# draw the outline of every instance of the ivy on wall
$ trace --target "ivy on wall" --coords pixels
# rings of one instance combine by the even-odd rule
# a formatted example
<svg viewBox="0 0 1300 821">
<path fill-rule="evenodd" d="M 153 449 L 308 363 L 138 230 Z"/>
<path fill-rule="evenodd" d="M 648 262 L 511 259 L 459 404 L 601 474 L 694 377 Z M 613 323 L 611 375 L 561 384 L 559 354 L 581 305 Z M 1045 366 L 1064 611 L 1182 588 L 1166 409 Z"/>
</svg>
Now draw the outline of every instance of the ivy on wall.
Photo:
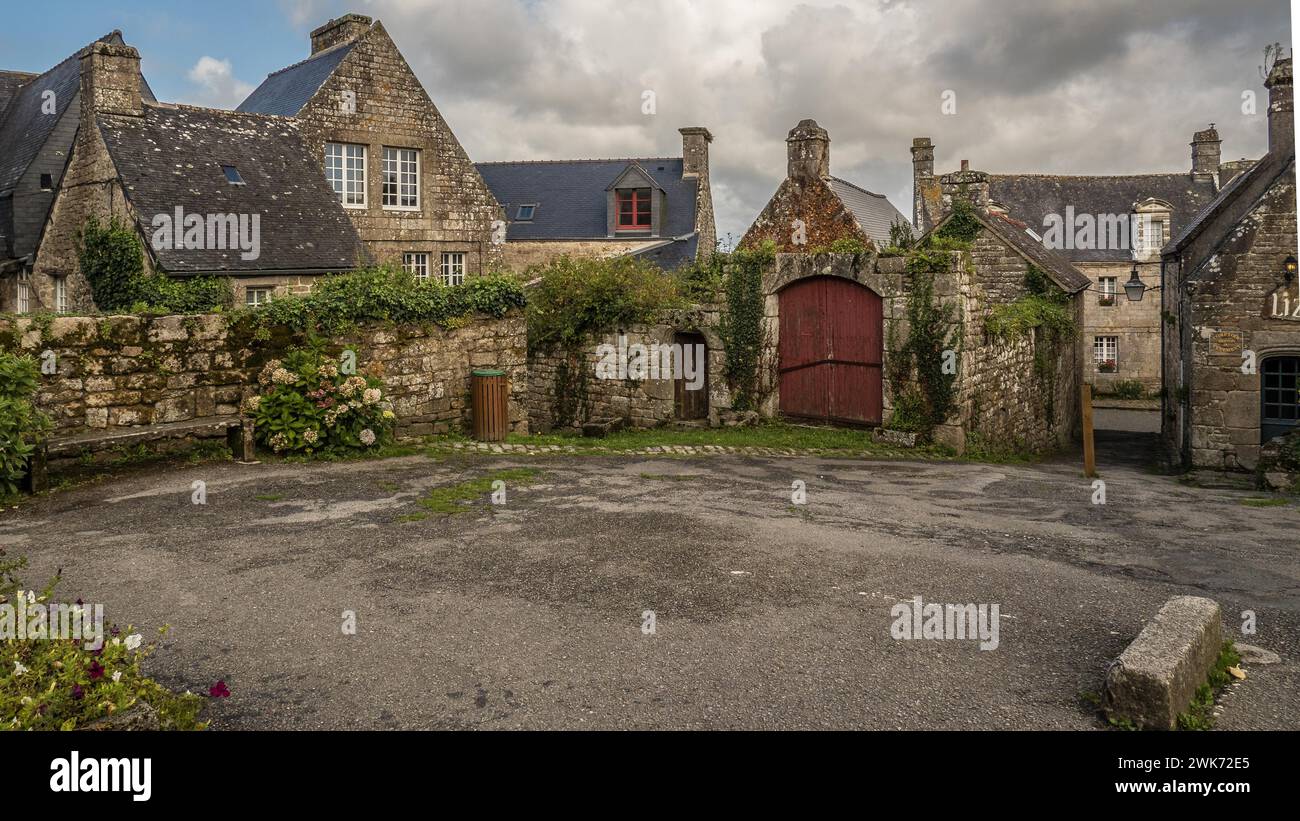
<svg viewBox="0 0 1300 821">
<path fill-rule="evenodd" d="M 133 313 L 182 314 L 218 311 L 230 307 L 233 292 L 225 279 L 207 276 L 176 279 L 160 273 L 151 275 L 144 273 L 142 244 L 135 232 L 114 217 L 106 226 L 91 216 L 79 236 L 78 252 L 80 268 L 88 283 L 97 308 L 104 313 Z"/>
<path fill-rule="evenodd" d="M 736 411 L 756 410 L 761 403 L 764 393 L 762 374 L 763 355 L 767 340 L 765 324 L 765 296 L 763 292 L 763 269 L 775 259 L 776 244 L 768 240 L 757 248 L 736 250 L 721 260 L 725 270 L 724 289 L 725 300 L 719 323 L 719 330 L 724 350 L 724 376 L 732 395 L 732 406 Z"/>
<path fill-rule="evenodd" d="M 1055 400 L 1061 346 L 1073 340 L 1078 332 L 1070 306 L 1070 296 L 1053 282 L 1041 268 L 1031 264 L 1026 271 L 1024 283 L 1028 293 L 1013 302 L 996 306 L 985 319 L 985 330 L 991 338 L 1005 343 L 1028 338 L 1034 342 L 1034 370 L 1043 392 L 1045 417 L 1049 427 L 1055 419 Z"/>
<path fill-rule="evenodd" d="M 895 391 L 890 426 L 895 429 L 915 432 L 928 439 L 936 426 L 944 424 L 953 411 L 956 397 L 956 372 L 946 373 L 945 362 L 959 353 L 961 334 L 953 316 L 952 307 L 937 300 L 934 293 L 935 274 L 949 272 L 952 262 L 951 252 L 930 248 L 917 248 L 908 253 L 907 268 L 910 285 L 906 309 L 908 336 L 899 344 L 893 323 L 889 329 L 889 347 L 892 352 L 889 377 Z"/>
</svg>

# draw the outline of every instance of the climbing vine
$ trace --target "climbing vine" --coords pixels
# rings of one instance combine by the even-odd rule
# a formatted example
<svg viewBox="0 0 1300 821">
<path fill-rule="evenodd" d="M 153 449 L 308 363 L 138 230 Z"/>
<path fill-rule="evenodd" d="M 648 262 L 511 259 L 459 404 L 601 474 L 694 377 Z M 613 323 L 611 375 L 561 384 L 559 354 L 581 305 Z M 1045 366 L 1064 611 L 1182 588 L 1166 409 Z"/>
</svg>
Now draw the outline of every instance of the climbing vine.
<svg viewBox="0 0 1300 821">
<path fill-rule="evenodd" d="M 907 268 L 910 284 L 907 312 L 908 337 L 899 345 L 895 328 L 891 323 L 888 336 L 891 351 L 890 382 L 896 389 L 891 427 L 916 432 L 927 437 L 951 415 L 955 403 L 956 368 L 945 367 L 946 363 L 954 362 L 960 346 L 960 326 L 956 324 L 951 307 L 936 299 L 934 292 L 935 274 L 949 271 L 952 260 L 951 253 L 927 249 L 916 249 L 908 254 Z"/>
<path fill-rule="evenodd" d="M 724 375 L 732 394 L 734 410 L 755 410 L 761 404 L 763 390 L 762 365 L 767 339 L 764 321 L 765 307 L 762 279 L 764 267 L 775 259 L 775 244 L 770 241 L 755 249 L 737 249 L 723 260 L 725 303 L 720 319 L 719 330 L 724 346 Z"/>
<path fill-rule="evenodd" d="M 563 358 L 556 367 L 552 408 L 552 419 L 555 426 L 563 428 L 586 419 L 588 412 L 588 368 L 584 367 L 584 359 L 580 350 L 566 350 Z"/>
<path fill-rule="evenodd" d="M 1043 270 L 1031 264 L 1024 277 L 1024 284 L 1029 293 L 1013 302 L 996 306 L 985 320 L 985 329 L 991 339 L 1007 343 L 1020 339 L 1030 338 L 1034 345 L 1034 371 L 1044 395 L 1046 419 L 1050 427 L 1055 417 L 1055 398 L 1060 346 L 1074 339 L 1077 329 L 1069 304 L 1069 295 L 1053 283 Z"/>
<path fill-rule="evenodd" d="M 78 252 L 80 267 L 88 282 L 97 308 L 104 313 L 202 313 L 230 307 L 233 292 L 225 279 L 209 276 L 175 279 L 163 274 L 145 274 L 142 248 L 138 235 L 114 217 L 106 226 L 91 216 L 80 234 Z"/>
</svg>

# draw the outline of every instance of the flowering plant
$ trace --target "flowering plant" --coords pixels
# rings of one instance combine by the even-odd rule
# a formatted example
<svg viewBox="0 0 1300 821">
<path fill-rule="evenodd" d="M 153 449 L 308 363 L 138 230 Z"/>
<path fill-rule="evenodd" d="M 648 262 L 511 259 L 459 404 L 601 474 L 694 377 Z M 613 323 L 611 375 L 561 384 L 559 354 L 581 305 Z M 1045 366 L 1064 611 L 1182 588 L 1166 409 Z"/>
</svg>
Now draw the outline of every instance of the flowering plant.
<svg viewBox="0 0 1300 821">
<path fill-rule="evenodd" d="M 376 377 L 343 373 L 339 360 L 324 354 L 317 345 L 290 351 L 283 360 L 273 359 L 264 365 L 258 380 L 263 392 L 244 401 L 244 412 L 254 418 L 257 440 L 277 453 L 314 453 L 337 452 L 372 448 L 386 440 L 396 419 L 385 399 L 382 383 Z"/>
<path fill-rule="evenodd" d="M 1098 366 L 1099 371 L 1103 373 L 1113 373 L 1117 371 L 1117 364 L 1115 359 L 1107 359 L 1099 361 Z"/>
</svg>

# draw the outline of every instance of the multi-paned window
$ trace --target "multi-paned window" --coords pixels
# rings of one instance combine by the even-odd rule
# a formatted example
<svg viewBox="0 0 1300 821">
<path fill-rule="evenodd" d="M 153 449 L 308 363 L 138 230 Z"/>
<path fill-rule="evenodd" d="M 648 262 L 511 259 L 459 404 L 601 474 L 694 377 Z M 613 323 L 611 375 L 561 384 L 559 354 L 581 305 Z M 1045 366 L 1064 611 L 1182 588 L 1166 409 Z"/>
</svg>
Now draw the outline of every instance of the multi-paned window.
<svg viewBox="0 0 1300 821">
<path fill-rule="evenodd" d="M 67 282 L 66 277 L 54 277 L 55 301 L 55 308 L 57 313 L 62 314 L 68 313 L 69 308 L 68 303 Z"/>
<path fill-rule="evenodd" d="M 272 294 L 272 289 L 268 287 L 264 288 L 246 288 L 245 293 L 245 305 L 251 307 L 255 307 L 267 304 L 271 300 Z"/>
<path fill-rule="evenodd" d="M 1094 361 L 1099 371 L 1112 373 L 1117 371 L 1118 365 L 1118 336 L 1095 336 L 1094 341 Z"/>
<path fill-rule="evenodd" d="M 443 252 L 441 259 L 441 277 L 444 285 L 459 285 L 463 283 L 465 270 L 465 254 L 461 252 Z"/>
<path fill-rule="evenodd" d="M 17 289 L 17 313 L 22 314 L 31 312 L 31 300 L 30 296 L 31 288 L 31 276 L 30 271 L 21 271 L 18 276 Z"/>
<path fill-rule="evenodd" d="M 651 189 L 626 189 L 617 191 L 617 230 L 639 231 L 651 229 Z"/>
<path fill-rule="evenodd" d="M 1117 287 L 1118 277 L 1099 277 L 1098 304 L 1108 306 L 1116 304 Z"/>
<path fill-rule="evenodd" d="M 408 209 L 414 210 L 419 208 L 419 150 L 385 147 L 383 157 L 383 171 L 382 204 L 384 208 Z"/>
<path fill-rule="evenodd" d="M 339 143 L 327 143 L 325 149 L 325 167 L 327 179 L 345 207 L 366 208 L 366 146 L 362 145 Z"/>
<path fill-rule="evenodd" d="M 418 252 L 405 252 L 403 255 L 403 266 L 405 270 L 415 275 L 418 280 L 427 280 L 429 277 L 429 257 L 428 253 Z"/>
<path fill-rule="evenodd" d="M 1146 253 L 1155 253 L 1160 251 L 1165 243 L 1165 224 L 1163 220 L 1144 216 L 1138 220 L 1139 231 L 1141 235 L 1139 243 L 1139 247 Z"/>
<path fill-rule="evenodd" d="M 1262 369 L 1262 441 L 1266 442 L 1276 436 L 1284 435 L 1300 423 L 1300 356 L 1283 356 L 1265 360 Z"/>
</svg>

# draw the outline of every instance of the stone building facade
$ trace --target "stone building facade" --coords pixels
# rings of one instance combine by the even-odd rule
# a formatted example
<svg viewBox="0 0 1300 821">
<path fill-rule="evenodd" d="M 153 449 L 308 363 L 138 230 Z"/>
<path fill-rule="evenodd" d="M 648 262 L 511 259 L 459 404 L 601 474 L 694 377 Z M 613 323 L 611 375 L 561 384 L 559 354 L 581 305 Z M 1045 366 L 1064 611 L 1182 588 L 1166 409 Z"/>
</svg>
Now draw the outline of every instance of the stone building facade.
<svg viewBox="0 0 1300 821">
<path fill-rule="evenodd" d="M 1273 438 L 1297 430 L 1300 421 L 1300 285 L 1297 281 L 1297 225 L 1292 60 L 1279 58 L 1267 76 L 1269 154 L 1230 181 L 1217 198 L 1164 250 L 1162 277 L 1146 281 L 1149 287 L 1161 287 L 1159 303 L 1163 314 L 1164 381 L 1162 438 L 1167 458 L 1174 467 L 1254 470 L 1259 464 L 1261 447 Z"/>
</svg>

